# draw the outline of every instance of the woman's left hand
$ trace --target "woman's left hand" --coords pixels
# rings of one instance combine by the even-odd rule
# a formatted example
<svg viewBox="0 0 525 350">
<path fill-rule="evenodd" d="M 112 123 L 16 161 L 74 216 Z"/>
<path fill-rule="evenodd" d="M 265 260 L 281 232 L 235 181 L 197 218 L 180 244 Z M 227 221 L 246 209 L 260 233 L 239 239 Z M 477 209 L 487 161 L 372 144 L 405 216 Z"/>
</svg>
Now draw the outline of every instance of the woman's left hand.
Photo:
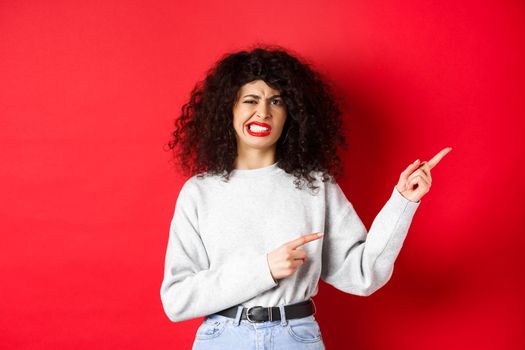
<svg viewBox="0 0 525 350">
<path fill-rule="evenodd" d="M 447 147 L 434 156 L 430 161 L 420 163 L 419 159 L 410 165 L 401 173 L 398 184 L 396 185 L 396 189 L 407 199 L 413 202 L 418 202 L 430 189 L 432 181 L 430 170 L 435 167 L 446 154 L 452 150 L 452 148 Z"/>
</svg>

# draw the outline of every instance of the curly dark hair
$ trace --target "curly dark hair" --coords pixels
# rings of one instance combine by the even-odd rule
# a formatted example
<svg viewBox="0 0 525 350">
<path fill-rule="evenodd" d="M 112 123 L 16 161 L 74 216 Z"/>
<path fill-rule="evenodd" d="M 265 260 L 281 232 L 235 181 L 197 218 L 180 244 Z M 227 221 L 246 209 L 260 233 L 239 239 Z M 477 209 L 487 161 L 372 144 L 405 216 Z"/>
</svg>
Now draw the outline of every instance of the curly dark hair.
<svg viewBox="0 0 525 350">
<path fill-rule="evenodd" d="M 297 188 L 301 188 L 305 179 L 308 183 L 308 188 L 318 189 L 313 184 L 312 171 L 322 173 L 322 181 L 334 180 L 343 173 L 341 158 L 337 155 L 338 147 L 348 148 L 344 134 L 342 115 L 341 110 L 342 100 L 335 94 L 330 82 L 303 59 L 280 46 L 259 44 L 250 49 L 223 55 L 206 73 L 204 81 L 197 82 L 191 93 L 189 101 L 182 106 L 182 113 L 174 122 L 176 128 L 172 133 L 172 138 L 167 145 L 173 152 L 173 159 L 178 160 L 185 175 L 202 177 L 206 175 L 222 175 L 224 181 L 228 181 L 237 155 L 237 149 L 232 110 L 240 87 L 255 80 L 262 80 L 272 88 L 279 91 L 286 106 L 287 116 L 276 150 L 276 157 L 279 167 L 296 178 L 294 182 Z M 223 128 L 218 132 L 217 127 Z"/>
</svg>

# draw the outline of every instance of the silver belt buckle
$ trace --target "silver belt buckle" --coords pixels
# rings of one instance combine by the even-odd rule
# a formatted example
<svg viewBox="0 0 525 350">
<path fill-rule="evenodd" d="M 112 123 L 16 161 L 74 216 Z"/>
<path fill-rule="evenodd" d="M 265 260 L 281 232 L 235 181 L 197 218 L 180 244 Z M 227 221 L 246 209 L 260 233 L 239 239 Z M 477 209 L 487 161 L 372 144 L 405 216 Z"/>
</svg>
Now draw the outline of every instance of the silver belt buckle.
<svg viewBox="0 0 525 350">
<path fill-rule="evenodd" d="M 258 321 L 255 320 L 251 320 L 250 317 L 250 313 L 251 309 L 256 308 L 261 308 L 261 309 L 264 307 L 260 306 L 251 306 L 253 307 L 249 307 L 246 312 L 246 316 L 248 321 L 252 322 L 253 323 Z"/>
</svg>

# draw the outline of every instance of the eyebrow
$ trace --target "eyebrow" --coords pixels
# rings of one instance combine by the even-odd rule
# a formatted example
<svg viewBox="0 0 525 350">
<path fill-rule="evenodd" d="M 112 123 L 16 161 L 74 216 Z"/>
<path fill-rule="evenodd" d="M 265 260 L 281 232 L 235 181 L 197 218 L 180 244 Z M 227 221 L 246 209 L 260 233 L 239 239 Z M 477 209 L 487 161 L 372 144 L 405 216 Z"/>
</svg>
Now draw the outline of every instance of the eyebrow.
<svg viewBox="0 0 525 350">
<path fill-rule="evenodd" d="M 249 95 L 244 95 L 243 98 L 246 97 L 252 97 L 258 99 L 260 99 L 260 96 L 252 94 L 247 94 Z M 276 97 L 281 97 L 281 95 L 277 94 L 275 95 L 274 95 L 268 98 L 268 99 L 272 99 Z"/>
</svg>

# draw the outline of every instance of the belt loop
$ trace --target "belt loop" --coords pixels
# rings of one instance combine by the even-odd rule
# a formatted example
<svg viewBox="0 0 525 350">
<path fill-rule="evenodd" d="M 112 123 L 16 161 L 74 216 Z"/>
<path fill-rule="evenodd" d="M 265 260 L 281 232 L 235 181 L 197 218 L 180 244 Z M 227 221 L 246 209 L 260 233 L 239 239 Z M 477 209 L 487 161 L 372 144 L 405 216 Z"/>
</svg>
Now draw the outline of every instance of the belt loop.
<svg viewBox="0 0 525 350">
<path fill-rule="evenodd" d="M 284 303 L 281 303 L 279 306 L 281 319 L 281 323 L 280 323 L 283 327 L 287 325 L 288 321 L 286 318 L 285 310 L 284 305 Z"/>
<path fill-rule="evenodd" d="M 239 326 L 242 313 L 243 309 L 243 305 L 238 305 L 237 310 L 236 316 L 234 321 L 233 324 L 235 326 Z"/>
</svg>

